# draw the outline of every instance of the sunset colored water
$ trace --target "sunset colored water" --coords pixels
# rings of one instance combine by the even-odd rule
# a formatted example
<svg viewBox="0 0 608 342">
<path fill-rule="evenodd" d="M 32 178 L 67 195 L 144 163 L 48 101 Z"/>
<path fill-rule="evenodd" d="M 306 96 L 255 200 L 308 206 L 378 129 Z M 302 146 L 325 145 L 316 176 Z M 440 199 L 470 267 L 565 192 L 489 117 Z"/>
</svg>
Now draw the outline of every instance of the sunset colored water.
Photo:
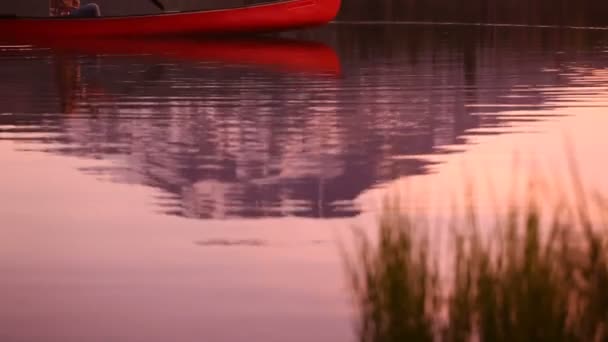
<svg viewBox="0 0 608 342">
<path fill-rule="evenodd" d="M 0 341 L 354 341 L 352 309 L 338 248 L 353 226 L 373 228 L 381 199 L 393 192 L 416 188 L 407 199 L 415 207 L 448 205 L 468 181 L 485 194 L 490 187 L 500 196 L 510 189 L 515 164 L 559 180 L 568 177 L 567 155 L 574 156 L 587 185 L 596 190 L 607 189 L 608 65 L 608 37 L 603 30 L 560 30 L 543 28 L 442 25 L 337 25 L 315 30 L 261 38 L 218 40 L 152 40 L 129 42 L 40 45 L 0 44 L 0 275 Z M 492 205 L 481 199 L 482 214 Z"/>
</svg>

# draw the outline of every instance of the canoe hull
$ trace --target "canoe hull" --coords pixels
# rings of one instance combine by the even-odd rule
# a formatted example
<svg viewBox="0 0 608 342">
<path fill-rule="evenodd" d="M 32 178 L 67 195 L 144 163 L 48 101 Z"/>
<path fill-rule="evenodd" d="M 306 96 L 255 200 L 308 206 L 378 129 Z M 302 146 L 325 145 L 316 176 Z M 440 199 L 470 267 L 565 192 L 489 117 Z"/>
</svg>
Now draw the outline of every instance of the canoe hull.
<svg viewBox="0 0 608 342">
<path fill-rule="evenodd" d="M 124 17 L 110 17 L 83 19 L 77 18 L 26 18 L 0 19 L 0 38 L 6 39 L 32 37 L 116 37 L 139 36 L 232 34 L 279 31 L 322 25 L 334 19 L 339 10 L 341 0 L 289 0 L 280 2 L 230 9 L 172 13 L 165 14 Z"/>
</svg>

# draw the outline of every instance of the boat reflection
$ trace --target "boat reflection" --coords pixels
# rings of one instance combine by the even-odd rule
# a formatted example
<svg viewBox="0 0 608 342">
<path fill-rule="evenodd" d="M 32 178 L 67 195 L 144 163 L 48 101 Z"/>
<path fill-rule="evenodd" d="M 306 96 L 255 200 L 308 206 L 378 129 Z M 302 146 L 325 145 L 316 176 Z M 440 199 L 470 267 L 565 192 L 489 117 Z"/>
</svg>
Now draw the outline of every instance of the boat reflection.
<svg viewBox="0 0 608 342">
<path fill-rule="evenodd" d="M 334 50 L 328 46 L 318 42 L 268 38 L 266 39 L 234 39 L 212 40 L 180 39 L 131 39 L 47 40 L 30 43 L 39 48 L 48 48 L 53 52 L 57 78 L 57 87 L 61 104 L 61 112 L 68 114 L 73 112 L 78 103 L 85 104 L 91 112 L 95 112 L 97 106 L 84 98 L 93 96 L 109 103 L 115 99 L 108 95 L 100 82 L 102 70 L 98 70 L 84 83 L 82 79 L 82 65 L 79 61 L 85 56 L 105 57 L 120 56 L 140 57 L 156 62 L 161 60 L 165 62 L 211 62 L 253 67 L 276 71 L 307 75 L 339 76 L 340 70 L 340 62 Z M 138 79 L 131 80 L 135 83 L 144 84 L 162 79 L 165 68 L 161 65 L 153 64 L 142 72 Z M 126 89 L 127 94 L 131 91 Z"/>
<path fill-rule="evenodd" d="M 313 74 L 340 75 L 340 61 L 334 50 L 327 45 L 318 42 L 276 38 L 239 39 L 232 38 L 216 39 L 217 40 L 186 38 L 156 39 L 149 39 L 66 39 L 35 41 L 27 41 L 35 46 L 49 48 L 56 53 L 63 54 L 78 54 L 111 56 L 116 55 L 127 55 L 154 58 L 161 58 L 176 61 L 205 62 L 215 62 L 262 67 L 272 70 Z"/>
</svg>

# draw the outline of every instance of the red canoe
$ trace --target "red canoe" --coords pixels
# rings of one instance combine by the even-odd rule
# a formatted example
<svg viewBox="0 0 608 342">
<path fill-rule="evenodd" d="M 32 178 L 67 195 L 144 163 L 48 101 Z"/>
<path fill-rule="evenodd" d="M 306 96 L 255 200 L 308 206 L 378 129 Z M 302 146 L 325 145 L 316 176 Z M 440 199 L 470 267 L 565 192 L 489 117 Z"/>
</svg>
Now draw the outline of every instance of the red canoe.
<svg viewBox="0 0 608 342">
<path fill-rule="evenodd" d="M 114 37 L 168 35 L 227 34 L 280 31 L 298 28 L 322 25 L 334 19 L 339 9 L 341 0 L 286 0 L 237 8 L 134 16 L 92 18 L 88 19 L 59 17 L 51 18 L 3 17 L 0 21 L 0 38 L 9 39 L 55 37 Z"/>
</svg>

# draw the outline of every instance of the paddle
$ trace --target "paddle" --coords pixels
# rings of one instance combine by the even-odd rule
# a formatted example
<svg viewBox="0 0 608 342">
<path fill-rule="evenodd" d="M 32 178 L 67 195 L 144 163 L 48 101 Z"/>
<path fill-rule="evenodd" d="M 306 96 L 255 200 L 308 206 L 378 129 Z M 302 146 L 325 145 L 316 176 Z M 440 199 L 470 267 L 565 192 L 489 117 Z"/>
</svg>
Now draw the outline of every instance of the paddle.
<svg viewBox="0 0 608 342">
<path fill-rule="evenodd" d="M 162 11 L 165 11 L 165 6 L 159 1 L 161 0 L 150 0 L 152 3 Z"/>
</svg>

